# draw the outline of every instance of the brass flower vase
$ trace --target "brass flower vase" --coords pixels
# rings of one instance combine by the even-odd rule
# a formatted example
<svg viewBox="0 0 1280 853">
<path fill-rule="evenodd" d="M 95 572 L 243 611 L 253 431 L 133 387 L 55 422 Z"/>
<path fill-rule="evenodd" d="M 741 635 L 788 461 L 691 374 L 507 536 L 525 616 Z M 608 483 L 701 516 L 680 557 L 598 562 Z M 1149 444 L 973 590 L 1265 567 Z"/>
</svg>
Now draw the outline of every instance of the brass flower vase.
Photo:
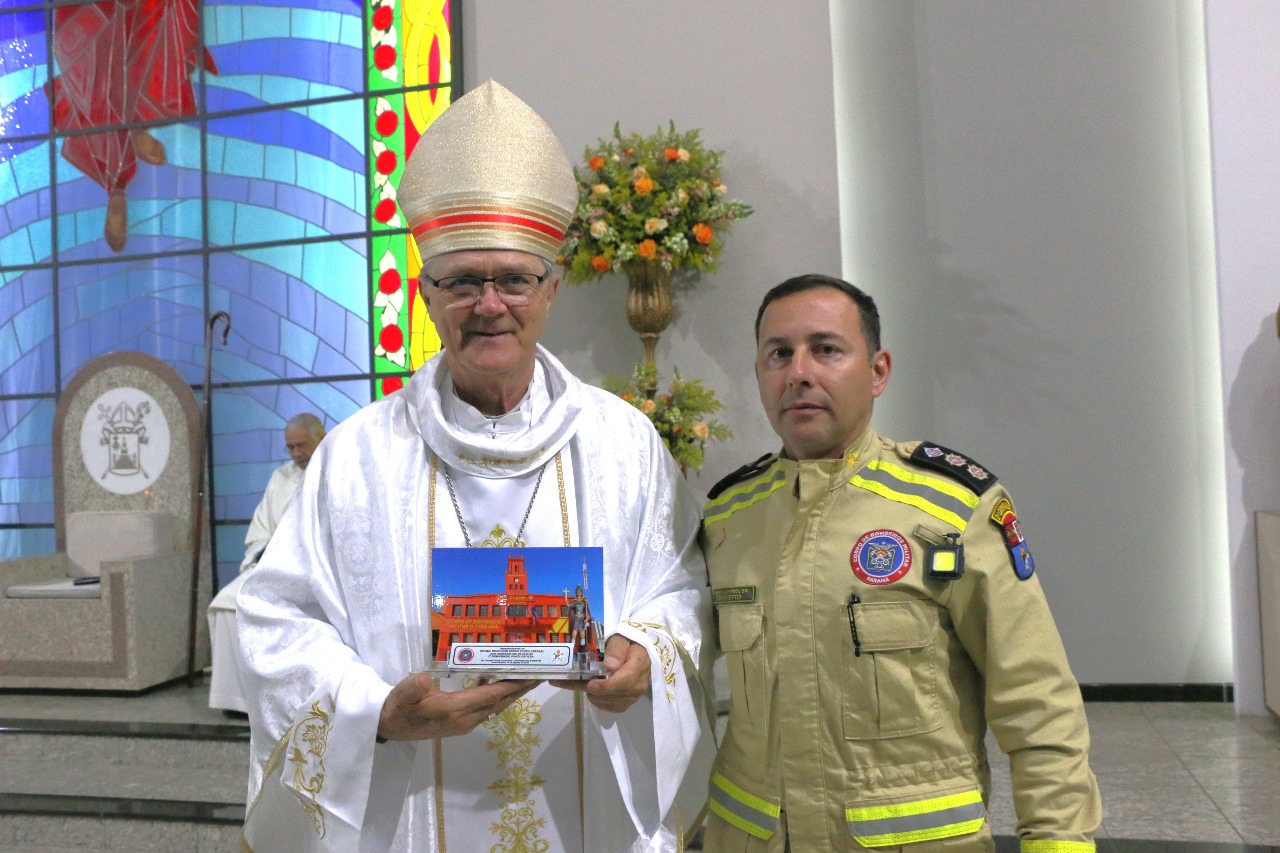
<svg viewBox="0 0 1280 853">
<path fill-rule="evenodd" d="M 671 322 L 675 312 L 670 287 L 671 273 L 656 262 L 636 262 L 627 264 L 624 268 L 629 284 L 626 308 L 626 314 L 629 325 L 638 333 L 644 348 L 646 366 L 654 367 L 656 347 L 660 335 Z"/>
</svg>

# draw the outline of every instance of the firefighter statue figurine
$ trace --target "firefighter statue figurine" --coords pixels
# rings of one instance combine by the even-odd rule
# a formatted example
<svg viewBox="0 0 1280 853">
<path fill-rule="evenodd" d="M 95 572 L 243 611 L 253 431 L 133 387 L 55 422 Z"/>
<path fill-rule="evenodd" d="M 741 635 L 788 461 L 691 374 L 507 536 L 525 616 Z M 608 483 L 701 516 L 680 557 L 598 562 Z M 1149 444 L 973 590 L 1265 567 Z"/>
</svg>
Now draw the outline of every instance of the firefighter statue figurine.
<svg viewBox="0 0 1280 853">
<path fill-rule="evenodd" d="M 591 642 L 592 622 L 588 603 L 583 592 L 583 587 L 578 585 L 573 599 L 569 600 L 566 593 L 566 602 L 569 607 L 569 616 L 571 633 L 570 637 L 573 651 L 576 656 L 577 666 L 580 671 L 585 671 L 590 667 L 589 660 L 589 643 Z"/>
</svg>

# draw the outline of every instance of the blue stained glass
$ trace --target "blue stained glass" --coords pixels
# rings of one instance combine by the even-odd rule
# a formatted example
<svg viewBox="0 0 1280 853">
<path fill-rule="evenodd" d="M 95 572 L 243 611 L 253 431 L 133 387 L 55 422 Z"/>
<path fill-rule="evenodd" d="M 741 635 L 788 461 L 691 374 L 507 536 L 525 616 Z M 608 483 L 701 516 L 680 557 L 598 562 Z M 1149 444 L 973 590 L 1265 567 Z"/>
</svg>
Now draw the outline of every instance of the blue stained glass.
<svg viewBox="0 0 1280 853">
<path fill-rule="evenodd" d="M 0 529 L 0 560 L 11 560 L 23 556 L 55 553 L 55 531 L 51 528 L 46 529 Z"/>
<path fill-rule="evenodd" d="M 64 377 L 68 377 L 94 357 L 116 350 L 139 350 L 170 363 L 192 385 L 202 381 L 204 322 L 201 310 L 188 304 L 190 300 L 172 298 L 203 279 L 202 258 L 197 255 L 63 267 L 59 286 L 62 294 L 60 317 Z"/>
<path fill-rule="evenodd" d="M 0 401 L 0 421 L 3 425 L 0 429 L 0 454 L 31 446 L 50 446 L 55 405 L 53 400 L 28 400 Z"/>
<path fill-rule="evenodd" d="M 215 390 L 210 406 L 214 432 L 214 491 L 219 519 L 247 518 L 252 513 L 272 472 L 280 465 L 289 461 L 283 438 L 285 423 L 296 414 L 308 411 L 320 416 L 328 430 L 369 401 L 367 379 L 346 382 L 256 386 Z M 220 552 L 220 558 L 230 559 L 230 555 Z"/>
<path fill-rule="evenodd" d="M 249 292 L 252 299 L 267 309 L 272 315 L 263 321 L 273 327 L 275 315 L 284 315 L 288 313 L 287 283 L 291 278 L 279 271 L 260 264 L 254 264 L 249 269 Z"/>
<path fill-rule="evenodd" d="M 357 373 L 366 372 L 367 368 L 361 366 L 345 357 L 322 340 L 319 344 L 311 370 L 317 375 L 347 375 Z"/>
<path fill-rule="evenodd" d="M 50 184 L 49 155 L 48 143 L 29 142 L 24 144 L 6 143 L 0 144 L 0 198 L 7 202 L 15 198 L 47 188 Z"/>
<path fill-rule="evenodd" d="M 369 296 L 367 257 L 362 253 L 353 252 L 345 243 L 336 242 L 309 244 L 303 248 L 303 278 L 313 282 L 317 290 L 347 310 L 362 316 L 367 313 Z"/>
<path fill-rule="evenodd" d="M 219 589 L 234 578 L 238 573 L 244 554 L 244 540 L 249 526 L 245 524 L 228 524 L 215 527 L 216 547 L 218 556 L 217 575 L 217 585 Z"/>
<path fill-rule="evenodd" d="M 46 19 L 44 11 L 38 8 L 21 11 L 12 11 L 0 10 L 0 40 L 16 39 L 20 37 L 31 37 L 32 42 L 43 41 Z M 13 7 L 37 6 L 42 0 L 5 0 L 3 5 Z"/>
<path fill-rule="evenodd" d="M 234 328 L 226 344 L 213 340 L 214 382 L 277 381 L 281 383 L 213 391 L 215 485 L 212 505 L 218 520 L 243 519 L 253 512 L 270 471 L 287 459 L 282 444 L 284 419 L 306 409 L 320 413 L 330 427 L 368 403 L 372 392 L 369 311 L 367 112 L 365 3 L 360 0 L 204 0 L 202 30 L 221 74 L 195 74 L 208 108 L 256 111 L 202 123 L 195 117 L 148 130 L 166 149 L 167 165 L 140 164 L 128 188 L 128 233 L 123 255 L 112 254 L 103 237 L 108 194 L 74 167 L 43 136 L 49 132 L 49 102 L 42 88 L 50 72 L 45 10 L 15 14 L 7 10 L 28 0 L 0 0 L 0 437 L 0 524 L 48 524 L 53 520 L 51 436 L 54 396 L 85 362 L 105 352 L 136 348 L 171 364 L 192 384 L 202 382 L 207 311 L 229 310 Z M 53 529 L 0 530 L 0 551 L 12 556 L 53 550 Z M 216 526 L 220 579 L 230 579 L 242 557 L 244 524 Z M 306 245 L 245 251 L 236 245 L 355 235 Z M 50 262 L 61 264 L 56 295 L 51 271 L 14 268 Z M 354 377 L 349 380 L 310 382 L 314 375 Z M 9 395 L 49 394 L 34 400 Z"/>
<path fill-rule="evenodd" d="M 313 333 L 282 316 L 279 321 L 279 335 L 281 351 L 288 358 L 305 369 L 314 373 L 314 363 L 319 340 Z"/>
<path fill-rule="evenodd" d="M 53 323 L 52 318 L 52 274 L 47 270 L 32 270 L 11 277 L 0 286 L 0 394 L 48 393 L 55 391 L 52 358 Z"/>
<path fill-rule="evenodd" d="M 48 523 L 52 518 L 53 488 L 51 436 L 55 402 L 51 399 L 37 400 L 13 400 L 0 402 L 0 505 L 5 523 Z M 24 541 L 29 545 L 42 539 L 38 537 L 29 540 L 7 540 L 15 547 Z M 4 535 L 19 531 L 0 531 L 0 542 L 4 541 Z M 38 553 L 34 550 L 25 550 L 23 554 Z M 9 554 L 10 558 L 19 554 Z"/>
<path fill-rule="evenodd" d="M 0 135 L 11 138 L 25 137 L 47 134 L 49 130 L 47 100 L 38 87 L 43 85 L 46 74 L 43 68 L 0 77 Z M 23 150 L 39 143 L 39 139 L 31 139 L 16 144 L 18 149 Z M 38 89 L 19 93 L 10 98 L 11 92 L 3 89 Z M 1 46 L 0 53 L 4 50 Z"/>
</svg>

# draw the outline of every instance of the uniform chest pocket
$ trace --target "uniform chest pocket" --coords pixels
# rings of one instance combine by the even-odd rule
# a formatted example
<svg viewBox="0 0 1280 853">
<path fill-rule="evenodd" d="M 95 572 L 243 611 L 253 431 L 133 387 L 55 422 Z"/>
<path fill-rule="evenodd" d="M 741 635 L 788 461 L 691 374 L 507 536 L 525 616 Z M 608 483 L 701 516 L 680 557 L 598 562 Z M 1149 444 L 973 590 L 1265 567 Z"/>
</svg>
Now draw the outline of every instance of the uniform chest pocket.
<svg viewBox="0 0 1280 853">
<path fill-rule="evenodd" d="M 862 655 L 856 656 L 851 642 L 844 646 L 843 722 L 845 737 L 852 740 L 870 740 L 906 736 L 933 731 L 941 726 L 935 641 L 940 628 L 937 610 L 933 605 L 904 601 L 860 604 L 855 606 L 855 616 Z"/>
<path fill-rule="evenodd" d="M 767 665 L 764 632 L 764 607 L 760 604 L 722 604 L 717 610 L 717 636 L 719 649 L 725 656 L 731 690 L 730 725 L 737 729 L 763 735 L 767 730 L 771 680 Z"/>
</svg>

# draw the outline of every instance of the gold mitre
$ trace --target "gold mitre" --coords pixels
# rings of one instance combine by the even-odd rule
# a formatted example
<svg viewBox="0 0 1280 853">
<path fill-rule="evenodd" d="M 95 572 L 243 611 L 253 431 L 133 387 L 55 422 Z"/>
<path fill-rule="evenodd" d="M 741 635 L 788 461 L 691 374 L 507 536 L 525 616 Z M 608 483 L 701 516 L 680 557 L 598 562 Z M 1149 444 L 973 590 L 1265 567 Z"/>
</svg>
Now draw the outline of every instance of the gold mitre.
<svg viewBox="0 0 1280 853">
<path fill-rule="evenodd" d="M 399 188 L 399 199 L 424 261 L 443 253 L 471 249 L 514 249 L 533 253 L 554 263 L 576 207 L 578 192 L 573 170 L 561 144 L 547 123 L 529 106 L 492 79 L 451 104 L 424 132 L 407 163 Z"/>
</svg>

